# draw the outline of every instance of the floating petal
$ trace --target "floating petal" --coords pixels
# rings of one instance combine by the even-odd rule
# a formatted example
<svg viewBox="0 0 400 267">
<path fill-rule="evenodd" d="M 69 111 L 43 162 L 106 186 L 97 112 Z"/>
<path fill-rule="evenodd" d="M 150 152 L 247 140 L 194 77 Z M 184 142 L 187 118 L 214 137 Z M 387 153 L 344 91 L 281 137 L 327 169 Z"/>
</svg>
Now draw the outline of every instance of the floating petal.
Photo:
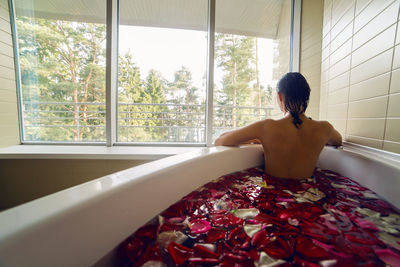
<svg viewBox="0 0 400 267">
<path fill-rule="evenodd" d="M 379 199 L 379 198 L 376 194 L 367 192 L 362 192 L 363 196 L 370 199 Z"/>
<path fill-rule="evenodd" d="M 148 261 L 141 266 L 144 267 L 165 267 L 168 266 L 164 263 L 159 261 L 155 261 L 151 260 L 152 261 Z"/>
<path fill-rule="evenodd" d="M 170 243 L 173 242 L 180 244 L 184 243 L 188 238 L 186 235 L 179 231 L 167 231 L 159 234 L 157 238 L 157 242 L 159 243 L 162 248 L 167 248 Z"/>
<path fill-rule="evenodd" d="M 337 260 L 333 259 L 331 260 L 324 260 L 319 262 L 320 265 L 324 267 L 331 267 L 336 266 L 337 262 Z"/>
<path fill-rule="evenodd" d="M 337 184 L 333 182 L 332 181 L 331 186 L 335 188 L 347 189 L 348 188 L 346 185 L 338 184 Z"/>
<path fill-rule="evenodd" d="M 379 232 L 381 233 L 378 233 L 379 238 L 385 243 L 394 247 L 395 248 L 400 250 L 400 238 L 392 235 L 388 233 L 384 232 Z"/>
<path fill-rule="evenodd" d="M 261 224 L 246 224 L 245 226 L 244 224 L 244 229 L 247 235 L 251 238 L 259 231 L 261 230 L 262 226 Z"/>
<path fill-rule="evenodd" d="M 266 252 L 262 251 L 260 254 L 260 258 L 258 263 L 257 266 L 260 267 L 271 267 L 278 266 L 281 264 L 287 262 L 281 259 L 276 260 L 269 256 Z"/>
<path fill-rule="evenodd" d="M 251 219 L 255 217 L 259 214 L 259 210 L 255 208 L 251 208 L 247 209 L 240 209 L 232 210 L 231 213 L 232 214 L 239 218 L 244 219 Z"/>
<path fill-rule="evenodd" d="M 198 234 L 198 233 L 202 233 L 206 232 L 211 229 L 211 225 L 208 221 L 199 219 L 195 220 L 194 220 L 189 223 L 189 227 L 191 231 L 191 233 Z"/>
<path fill-rule="evenodd" d="M 390 266 L 395 267 L 400 267 L 400 255 L 393 252 L 392 250 L 388 249 L 375 249 L 375 252 L 378 257 L 384 262 Z"/>
</svg>

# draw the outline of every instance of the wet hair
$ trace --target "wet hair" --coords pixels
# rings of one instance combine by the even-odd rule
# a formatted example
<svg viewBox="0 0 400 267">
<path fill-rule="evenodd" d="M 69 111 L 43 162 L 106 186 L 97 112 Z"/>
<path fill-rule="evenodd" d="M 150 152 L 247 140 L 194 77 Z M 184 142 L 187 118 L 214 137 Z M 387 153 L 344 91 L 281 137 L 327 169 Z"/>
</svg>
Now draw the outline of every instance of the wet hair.
<svg viewBox="0 0 400 267">
<path fill-rule="evenodd" d="M 309 98 L 310 92 L 310 88 L 306 80 L 303 75 L 297 72 L 289 72 L 282 77 L 278 83 L 277 89 L 284 97 L 284 106 L 286 111 L 290 112 L 293 119 L 292 121 L 297 129 L 302 124 L 302 120 L 299 118 L 300 114 L 304 113 L 308 105 Z"/>
</svg>

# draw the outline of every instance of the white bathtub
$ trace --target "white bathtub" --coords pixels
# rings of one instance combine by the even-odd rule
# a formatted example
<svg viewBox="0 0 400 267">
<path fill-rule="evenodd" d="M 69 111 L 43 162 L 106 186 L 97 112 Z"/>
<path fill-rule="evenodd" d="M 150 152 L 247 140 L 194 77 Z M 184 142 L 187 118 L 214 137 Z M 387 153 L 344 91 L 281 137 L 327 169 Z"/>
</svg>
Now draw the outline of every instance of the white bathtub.
<svg viewBox="0 0 400 267">
<path fill-rule="evenodd" d="M 239 148 L 208 148 L 159 160 L 110 175 L 36 200 L 0 213 L 0 266 L 74 266 L 107 265 L 110 259 L 107 255 L 122 241 L 142 225 L 183 196 L 209 181 L 222 175 L 262 164 L 262 150 L 260 146 L 246 146 Z M 355 180 L 376 192 L 395 206 L 400 207 L 400 200 L 398 193 L 400 186 L 400 171 L 399 156 L 395 154 L 365 149 L 349 145 L 343 149 L 325 148 L 321 154 L 318 166 L 338 172 Z"/>
</svg>

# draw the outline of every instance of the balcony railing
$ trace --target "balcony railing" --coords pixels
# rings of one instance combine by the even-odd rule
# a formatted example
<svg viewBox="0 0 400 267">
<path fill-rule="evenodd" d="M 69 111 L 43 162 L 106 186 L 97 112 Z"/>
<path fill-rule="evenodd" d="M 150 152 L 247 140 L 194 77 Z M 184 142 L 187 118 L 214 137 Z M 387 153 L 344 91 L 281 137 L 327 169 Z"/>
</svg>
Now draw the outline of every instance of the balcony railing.
<svg viewBox="0 0 400 267">
<path fill-rule="evenodd" d="M 168 103 L 162 104 L 140 103 L 118 103 L 118 142 L 174 142 L 205 143 L 205 105 L 197 104 L 180 104 Z M 81 102 L 43 102 L 25 101 L 23 105 L 24 135 L 26 141 L 105 141 L 105 128 L 106 114 L 105 103 Z M 246 125 L 257 120 L 270 117 L 274 108 L 270 107 L 237 106 L 219 105 L 214 105 L 214 112 L 213 133 L 214 137 L 225 131 Z"/>
</svg>

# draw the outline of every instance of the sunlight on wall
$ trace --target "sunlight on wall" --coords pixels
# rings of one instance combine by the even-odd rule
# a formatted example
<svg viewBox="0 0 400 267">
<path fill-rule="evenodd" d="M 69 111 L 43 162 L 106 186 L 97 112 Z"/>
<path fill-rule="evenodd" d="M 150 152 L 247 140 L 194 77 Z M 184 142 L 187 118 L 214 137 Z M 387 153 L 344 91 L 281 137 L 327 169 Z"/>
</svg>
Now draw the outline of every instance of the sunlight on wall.
<svg viewBox="0 0 400 267">
<path fill-rule="evenodd" d="M 400 60 L 399 1 L 364 0 L 350 1 L 345 0 L 339 1 L 326 0 L 324 12 L 321 75 L 321 99 L 320 112 L 321 118 L 329 120 L 345 137 L 347 141 L 395 152 L 400 153 L 400 111 L 399 107 L 400 97 Z"/>
<path fill-rule="evenodd" d="M 303 0 L 302 3 L 301 36 L 300 59 L 300 71 L 306 78 L 311 88 L 310 99 L 307 111 L 307 115 L 315 119 L 319 119 L 320 91 L 321 60 L 322 29 L 323 15 L 323 2 L 319 0 Z"/>
<path fill-rule="evenodd" d="M 0 147 L 5 147 L 18 144 L 20 143 L 19 136 L 17 101 L 16 90 L 15 77 L 14 60 L 12 39 L 8 4 L 8 0 L 0 0 L 0 26 L 0 134 Z"/>
</svg>

